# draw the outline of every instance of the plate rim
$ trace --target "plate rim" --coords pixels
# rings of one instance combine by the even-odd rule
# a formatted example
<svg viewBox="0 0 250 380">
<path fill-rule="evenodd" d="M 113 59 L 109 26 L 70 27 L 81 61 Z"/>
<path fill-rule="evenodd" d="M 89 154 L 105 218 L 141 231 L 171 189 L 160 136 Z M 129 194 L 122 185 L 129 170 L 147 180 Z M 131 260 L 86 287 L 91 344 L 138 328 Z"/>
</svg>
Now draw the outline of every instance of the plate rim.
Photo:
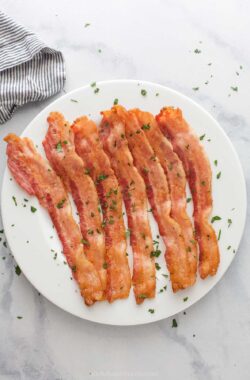
<svg viewBox="0 0 250 380">
<path fill-rule="evenodd" d="M 238 251 L 241 244 L 246 225 L 247 207 L 247 193 L 246 182 L 242 165 L 237 152 L 233 144 L 228 136 L 217 120 L 202 106 L 191 98 L 180 92 L 167 86 L 162 85 L 154 82 L 136 79 L 111 79 L 113 80 L 96 81 L 97 86 L 108 85 L 114 83 L 135 83 L 147 86 L 156 86 L 176 95 L 182 98 L 201 110 L 220 130 L 227 142 L 230 146 L 239 170 L 238 174 L 240 175 L 242 183 L 244 185 L 242 190 L 243 194 L 242 202 L 245 211 L 243 217 L 243 227 L 240 234 L 238 245 L 236 249 L 236 253 L 232 255 L 230 263 L 221 275 L 215 278 L 213 286 L 193 301 L 190 301 L 188 305 L 185 305 L 185 308 L 181 307 L 173 314 L 169 316 L 161 317 L 146 321 L 135 321 L 132 323 L 126 323 L 120 324 L 118 323 L 104 322 L 97 319 L 86 316 L 82 316 L 69 310 L 50 299 L 50 296 L 46 295 L 35 286 L 28 275 L 22 271 L 23 274 L 35 289 L 39 291 L 46 299 L 61 310 L 81 319 L 100 324 L 120 327 L 144 325 L 161 321 L 170 318 L 184 310 L 186 310 L 206 296 L 215 288 L 218 283 L 225 275 L 232 263 Z M 46 110 L 61 100 L 70 96 L 79 91 L 89 88 L 91 85 L 90 83 L 83 86 L 75 88 L 54 100 L 41 110 L 25 127 L 20 136 L 25 135 L 26 130 L 30 128 L 31 124 L 35 122 L 39 118 L 41 114 L 46 112 Z M 4 185 L 9 170 L 6 162 L 6 166 L 4 172 L 1 193 L 1 203 L 0 201 L 2 221 L 6 238 L 10 250 L 13 255 L 16 262 L 19 265 L 18 261 L 15 256 L 11 248 L 11 244 L 7 237 L 5 220 L 3 216 L 3 199 Z"/>
</svg>

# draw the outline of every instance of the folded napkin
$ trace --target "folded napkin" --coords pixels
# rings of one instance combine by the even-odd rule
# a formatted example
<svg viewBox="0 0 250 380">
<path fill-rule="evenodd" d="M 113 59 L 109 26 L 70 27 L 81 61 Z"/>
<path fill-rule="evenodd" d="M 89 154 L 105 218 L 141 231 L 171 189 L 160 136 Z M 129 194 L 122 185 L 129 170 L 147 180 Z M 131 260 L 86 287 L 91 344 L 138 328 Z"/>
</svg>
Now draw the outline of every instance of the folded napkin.
<svg viewBox="0 0 250 380">
<path fill-rule="evenodd" d="M 29 102 L 40 101 L 45 99 L 60 91 L 63 87 L 65 79 L 65 66 L 62 53 L 46 46 L 43 42 L 39 40 L 35 34 L 13 21 L 13 20 L 0 11 L 0 124 L 2 124 L 11 118 L 14 111 L 19 107 Z"/>
</svg>

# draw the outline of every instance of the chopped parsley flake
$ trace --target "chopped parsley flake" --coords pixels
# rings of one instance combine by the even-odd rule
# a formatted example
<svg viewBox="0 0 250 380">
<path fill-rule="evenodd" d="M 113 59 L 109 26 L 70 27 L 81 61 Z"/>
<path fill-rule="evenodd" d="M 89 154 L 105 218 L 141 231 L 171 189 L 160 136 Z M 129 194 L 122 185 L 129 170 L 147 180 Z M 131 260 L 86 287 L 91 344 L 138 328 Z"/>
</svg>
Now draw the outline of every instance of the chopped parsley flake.
<svg viewBox="0 0 250 380">
<path fill-rule="evenodd" d="M 186 203 L 190 203 L 192 199 L 191 197 L 189 199 L 188 197 L 186 201 L 188 202 Z"/>
<path fill-rule="evenodd" d="M 147 298 L 147 295 L 143 294 L 140 294 L 138 297 L 138 298 L 143 299 Z"/>
<path fill-rule="evenodd" d="M 161 268 L 159 264 L 157 263 L 155 263 L 155 266 L 156 270 L 160 270 Z"/>
<path fill-rule="evenodd" d="M 216 176 L 216 177 L 218 180 L 221 176 L 221 172 L 219 172 Z"/>
<path fill-rule="evenodd" d="M 173 168 L 173 163 L 170 163 L 168 167 L 168 168 L 171 172 Z"/>
<path fill-rule="evenodd" d="M 66 200 L 67 199 L 62 199 L 57 205 L 56 207 L 59 209 L 61 209 L 63 206 Z"/>
<path fill-rule="evenodd" d="M 149 123 L 147 124 L 142 125 L 141 129 L 142 128 L 144 130 L 149 130 L 151 128 Z"/>
<path fill-rule="evenodd" d="M 71 102 L 78 103 L 78 101 L 74 99 L 70 99 Z"/>
<path fill-rule="evenodd" d="M 62 144 L 60 140 L 56 145 L 56 149 L 58 152 L 62 152 Z"/>
<path fill-rule="evenodd" d="M 24 317 L 20 316 L 17 316 L 17 319 L 22 319 Z"/>
<path fill-rule="evenodd" d="M 201 135 L 199 138 L 201 142 L 204 138 L 205 138 L 206 134 Z"/>
<path fill-rule="evenodd" d="M 99 88 L 95 88 L 94 93 L 97 93 L 101 90 Z"/>
<path fill-rule="evenodd" d="M 73 265 L 71 268 L 73 272 L 76 272 L 76 265 Z"/>
<path fill-rule="evenodd" d="M 217 221 L 221 220 L 221 217 L 219 216 L 214 216 L 213 218 L 212 216 L 211 223 L 215 223 L 213 222 Z"/>
<path fill-rule="evenodd" d="M 227 221 L 228 221 L 228 229 L 230 227 L 232 223 L 232 219 L 229 218 Z"/>
<path fill-rule="evenodd" d="M 221 235 L 221 230 L 220 228 L 218 235 L 218 238 L 217 238 L 219 242 Z"/>
<path fill-rule="evenodd" d="M 196 48 L 194 51 L 195 54 L 200 54 L 201 52 L 201 50 Z"/>
<path fill-rule="evenodd" d="M 148 95 L 147 94 L 147 91 L 144 89 L 141 90 L 141 95 L 144 96 Z"/>
<path fill-rule="evenodd" d="M 34 207 L 32 205 L 31 208 L 30 208 L 32 213 L 34 213 L 38 210 Z"/>
<path fill-rule="evenodd" d="M 150 253 L 151 258 L 152 257 L 159 257 L 161 254 L 161 250 L 157 249 L 153 251 Z"/>
<path fill-rule="evenodd" d="M 193 87 L 192 90 L 194 91 L 198 91 L 199 89 L 199 87 Z"/>
<path fill-rule="evenodd" d="M 105 261 L 103 264 L 103 269 L 107 269 L 108 267 L 108 265 Z"/>
<path fill-rule="evenodd" d="M 18 276 L 22 273 L 20 268 L 18 264 L 16 267 L 15 265 L 15 272 L 17 276 L 18 274 Z"/>
<path fill-rule="evenodd" d="M 230 250 L 231 248 L 230 244 L 227 248 L 227 250 Z"/>
<path fill-rule="evenodd" d="M 172 328 L 177 328 L 178 325 L 176 319 L 173 319 L 172 322 Z"/>
<path fill-rule="evenodd" d="M 113 226 L 114 222 L 113 216 L 111 216 L 108 222 L 111 226 L 112 224 Z"/>
<path fill-rule="evenodd" d="M 119 101 L 118 98 L 115 98 L 113 104 L 116 105 L 117 105 Z"/>
<path fill-rule="evenodd" d="M 91 87 L 95 87 L 96 86 L 96 82 L 92 82 L 91 85 Z"/>
<path fill-rule="evenodd" d="M 156 309 L 148 309 L 148 311 L 149 313 L 154 314 L 155 310 Z"/>
<path fill-rule="evenodd" d="M 168 278 L 168 275 L 166 274 L 162 274 L 163 277 Z"/>
<path fill-rule="evenodd" d="M 92 24 L 88 23 L 85 23 L 84 27 L 86 28 L 90 26 Z"/>
<path fill-rule="evenodd" d="M 236 85 L 235 87 L 231 86 L 231 88 L 233 91 L 238 92 L 238 87 Z"/>
<path fill-rule="evenodd" d="M 217 166 L 218 164 L 218 160 L 214 160 L 214 165 Z"/>
<path fill-rule="evenodd" d="M 12 196 L 13 201 L 15 205 L 16 206 L 17 206 L 17 202 L 15 196 Z"/>
<path fill-rule="evenodd" d="M 107 177 L 108 179 L 108 175 L 104 174 L 102 174 L 98 176 L 96 181 L 99 183 L 100 182 L 106 179 Z"/>
<path fill-rule="evenodd" d="M 128 238 L 130 235 L 130 229 L 127 229 L 126 233 L 125 231 L 125 238 Z"/>
<path fill-rule="evenodd" d="M 88 241 L 84 239 L 81 239 L 81 243 L 84 245 L 88 245 L 86 246 L 90 245 Z"/>
<path fill-rule="evenodd" d="M 183 302 L 186 302 L 188 299 L 188 297 L 184 297 L 183 300 Z"/>
</svg>

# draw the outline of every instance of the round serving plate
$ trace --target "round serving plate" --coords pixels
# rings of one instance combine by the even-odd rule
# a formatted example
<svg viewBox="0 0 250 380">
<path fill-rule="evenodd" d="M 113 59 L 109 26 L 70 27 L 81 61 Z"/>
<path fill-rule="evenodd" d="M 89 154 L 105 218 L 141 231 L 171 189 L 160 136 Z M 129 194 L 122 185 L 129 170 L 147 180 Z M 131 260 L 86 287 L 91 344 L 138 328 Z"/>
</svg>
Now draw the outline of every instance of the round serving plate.
<svg viewBox="0 0 250 380">
<path fill-rule="evenodd" d="M 163 254 L 156 259 L 160 267 L 157 273 L 157 293 L 155 299 L 145 300 L 143 304 L 136 305 L 132 288 L 128 299 L 116 301 L 111 304 L 107 302 L 99 302 L 89 308 L 85 305 L 79 293 L 77 285 L 71 278 L 71 271 L 65 263 L 61 245 L 48 214 L 39 204 L 36 198 L 27 195 L 12 179 L 10 171 L 6 168 L 3 182 L 1 204 L 4 228 L 10 249 L 24 274 L 37 290 L 53 303 L 72 314 L 91 321 L 113 325 L 136 325 L 160 320 L 171 316 L 185 309 L 206 295 L 222 277 L 230 265 L 237 251 L 244 228 L 246 213 L 246 192 L 244 176 L 238 157 L 232 144 L 220 126 L 210 114 L 189 98 L 173 90 L 154 83 L 132 80 L 116 80 L 91 84 L 66 94 L 49 105 L 27 126 L 22 135 L 32 139 L 41 154 L 46 157 L 41 144 L 47 130 L 47 117 L 50 111 L 60 111 L 71 122 L 81 115 L 87 115 L 98 124 L 101 118 L 100 111 L 110 108 L 116 99 L 128 109 L 137 107 L 157 114 L 163 106 L 172 106 L 181 108 L 185 118 L 199 136 L 205 135 L 202 140 L 211 164 L 213 175 L 213 195 L 214 205 L 211 217 L 216 215 L 222 218 L 213 224 L 218 235 L 221 230 L 219 241 L 221 260 L 217 274 L 203 281 L 198 277 L 195 286 L 173 295 Z M 157 238 L 158 228 L 153 216 L 149 213 L 153 238 Z M 129 260 L 132 268 L 132 252 L 129 246 Z M 188 205 L 188 211 L 192 216 L 192 201 Z M 164 247 L 160 238 L 160 248 L 164 253 Z M 37 209 L 36 213 L 31 212 L 31 205 Z M 73 203 L 74 216 L 77 217 Z M 219 171 L 222 175 L 217 179 Z M 15 196 L 16 204 L 12 201 Z M 213 163 L 217 159 L 217 166 Z M 148 311 L 153 308 L 154 313 Z M 187 189 L 187 198 L 190 190 Z"/>
</svg>

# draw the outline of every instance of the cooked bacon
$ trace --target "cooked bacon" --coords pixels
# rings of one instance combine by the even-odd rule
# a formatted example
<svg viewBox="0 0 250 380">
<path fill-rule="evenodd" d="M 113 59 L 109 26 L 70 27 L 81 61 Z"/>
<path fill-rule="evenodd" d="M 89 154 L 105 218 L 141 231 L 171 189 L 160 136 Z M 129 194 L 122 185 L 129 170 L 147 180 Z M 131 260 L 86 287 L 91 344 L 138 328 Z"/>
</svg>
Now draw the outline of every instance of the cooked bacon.
<svg viewBox="0 0 250 380">
<path fill-rule="evenodd" d="M 149 143 L 135 116 L 132 112 L 126 111 L 123 107 L 117 106 L 115 111 L 120 119 L 120 124 L 125 125 L 125 131 L 128 142 L 129 148 L 133 156 L 135 165 L 145 180 L 148 197 L 151 204 L 153 213 L 158 224 L 159 230 L 167 249 L 165 256 L 172 284 L 172 288 L 174 292 L 192 285 L 195 281 L 195 276 L 190 270 L 187 248 L 182 235 L 180 227 L 170 216 L 171 204 L 167 181 L 164 172 Z"/>
<path fill-rule="evenodd" d="M 128 225 L 130 232 L 130 240 L 133 251 L 133 278 L 134 292 L 137 304 L 142 303 L 145 298 L 151 298 L 155 296 L 155 288 L 156 284 L 154 259 L 150 256 L 153 251 L 153 246 L 151 232 L 147 214 L 147 203 L 145 187 L 143 180 L 135 167 L 134 168 L 133 159 L 129 150 L 125 134 L 124 122 L 122 123 L 119 116 L 116 111 L 116 107 L 111 110 L 102 112 L 103 117 L 100 128 L 99 135 L 103 143 L 104 148 L 110 159 L 112 167 L 117 177 L 121 187 L 128 218 Z"/>
<path fill-rule="evenodd" d="M 219 254 L 219 250 L 216 235 L 214 230 L 209 222 L 209 217 L 211 213 L 212 207 L 211 170 L 210 164 L 204 149 L 196 135 L 184 119 L 180 109 L 175 109 L 171 107 L 167 107 L 162 109 L 160 113 L 156 118 L 163 133 L 169 138 L 173 145 L 174 150 L 182 160 L 192 194 L 194 205 L 194 214 L 195 234 L 198 241 L 200 251 L 199 264 L 199 270 L 201 278 L 205 278 L 209 275 L 214 275 L 217 271 L 220 259 Z"/>
<path fill-rule="evenodd" d="M 107 288 L 106 292 L 108 301 L 111 302 L 117 299 L 128 298 L 131 286 L 131 279 L 126 250 L 127 245 L 126 243 L 125 228 L 122 213 L 122 198 L 118 183 L 110 164 L 109 158 L 104 151 L 98 136 L 98 132 L 95 123 L 90 120 L 86 117 L 81 117 L 76 120 L 72 127 L 74 134 L 74 140 L 77 153 L 83 160 L 89 174 L 96 185 L 103 212 L 105 237 L 106 243 L 107 281 Z"/>
<path fill-rule="evenodd" d="M 74 136 L 69 125 L 60 113 L 54 112 L 49 115 L 48 119 L 49 127 L 43 143 L 46 155 L 49 161 L 56 172 L 62 179 L 67 188 L 72 194 L 74 201 L 76 205 L 80 220 L 80 226 L 83 237 L 85 246 L 85 252 L 88 258 L 94 265 L 99 274 L 104 290 L 106 289 L 106 257 L 105 241 L 100 213 L 98 209 L 98 196 L 93 181 L 87 173 L 82 160 L 75 151 L 74 140 Z"/>
<path fill-rule="evenodd" d="M 60 179 L 43 158 L 37 153 L 31 140 L 27 138 L 20 138 L 13 134 L 10 134 L 4 138 L 7 143 L 8 166 L 18 184 L 28 193 L 37 197 L 41 205 L 48 211 L 63 246 L 63 250 L 74 277 L 78 283 L 81 293 L 84 298 L 87 305 L 91 305 L 96 301 L 102 299 L 103 295 L 102 286 L 99 276 L 92 263 L 86 258 L 81 241 L 82 237 L 79 229 L 72 215 L 70 203 L 64 187 Z"/>
<path fill-rule="evenodd" d="M 154 117 L 151 113 L 142 111 L 138 109 L 130 111 L 135 114 L 143 131 L 161 164 L 167 177 L 169 187 L 171 202 L 171 217 L 178 223 L 181 228 L 181 232 L 183 236 L 188 254 L 188 258 L 189 260 L 191 273 L 195 276 L 197 271 L 197 245 L 194 236 L 192 223 L 186 211 L 186 176 L 181 161 L 175 152 L 174 152 L 171 144 L 163 134 L 160 129 Z"/>
</svg>

